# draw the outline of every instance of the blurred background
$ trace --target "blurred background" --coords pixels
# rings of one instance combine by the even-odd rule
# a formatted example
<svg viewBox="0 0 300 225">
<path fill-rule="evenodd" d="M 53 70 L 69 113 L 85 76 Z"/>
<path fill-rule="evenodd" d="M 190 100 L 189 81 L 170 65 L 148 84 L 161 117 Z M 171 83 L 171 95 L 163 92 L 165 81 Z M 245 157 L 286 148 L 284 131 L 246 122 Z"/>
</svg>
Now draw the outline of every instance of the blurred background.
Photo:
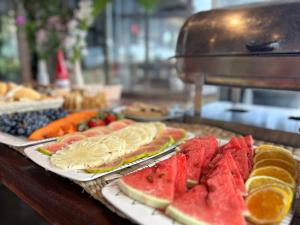
<svg viewBox="0 0 300 225">
<path fill-rule="evenodd" d="M 83 0 L 0 0 L 0 80 L 21 83 L 39 83 L 38 75 L 45 72 L 52 83 L 57 79 L 57 51 L 62 50 L 71 77 L 74 72 L 75 65 L 79 65 L 84 84 L 116 85 L 122 85 L 123 91 L 123 96 L 140 96 L 159 99 L 182 101 L 190 100 L 194 90 L 188 85 L 183 83 L 177 76 L 175 67 L 170 58 L 175 55 L 177 36 L 181 27 L 186 19 L 196 12 L 210 10 L 216 8 L 229 7 L 260 2 L 275 2 L 270 0 L 125 0 L 97 0 L 93 1 Z M 205 86 L 203 96 L 204 102 L 211 102 L 219 100 L 229 100 L 251 104 L 268 105 L 296 109 L 300 108 L 299 94 L 295 92 L 285 91 L 246 89 L 210 86 Z M 11 193 L 0 185 L 0 217 L 8 220 L 2 220 L 2 225 L 23 224 L 48 224 L 43 219 Z"/>
<path fill-rule="evenodd" d="M 177 76 L 175 68 L 169 58 L 175 55 L 176 40 L 181 26 L 188 17 L 196 12 L 225 7 L 229 7 L 260 2 L 275 2 L 266 0 L 155 0 L 151 1 L 139 0 L 97 0 L 91 5 L 81 3 L 87 1 L 69 0 L 61 0 L 43 1 L 26 0 L 20 1 L 0 0 L 0 80 L 30 83 L 37 78 L 40 62 L 45 61 L 47 65 L 47 73 L 52 83 L 55 79 L 56 54 L 59 48 L 64 51 L 70 74 L 75 60 L 80 63 L 85 84 L 122 84 L 124 96 L 155 94 L 167 99 L 171 98 L 185 101 L 191 94 L 191 88 L 181 82 Z M 219 88 L 210 86 L 205 88 L 204 93 L 205 100 L 210 101 L 218 99 L 241 101 L 248 103 L 298 108 L 300 104 L 297 93 L 285 91 L 267 91 L 244 89 Z M 84 18 L 86 25 L 78 24 L 78 18 Z M 92 11 L 90 18 L 84 15 L 88 10 Z"/>
</svg>

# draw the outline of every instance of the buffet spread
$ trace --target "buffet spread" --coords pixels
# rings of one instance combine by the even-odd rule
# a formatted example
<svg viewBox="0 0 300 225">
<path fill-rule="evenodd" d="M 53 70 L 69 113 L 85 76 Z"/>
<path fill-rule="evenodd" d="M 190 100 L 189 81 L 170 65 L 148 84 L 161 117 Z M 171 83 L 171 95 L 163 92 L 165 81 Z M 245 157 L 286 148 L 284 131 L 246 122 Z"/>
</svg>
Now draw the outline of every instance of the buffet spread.
<svg viewBox="0 0 300 225">
<path fill-rule="evenodd" d="M 292 217 L 292 204 L 297 195 L 298 164 L 290 150 L 277 146 L 264 144 L 255 146 L 251 135 L 228 137 L 224 140 L 216 137 L 213 131 L 208 135 L 199 135 L 185 129 L 174 126 L 163 119 L 169 112 L 169 108 L 138 102 L 122 106 L 122 110 L 90 109 L 73 112 L 69 109 L 67 97 L 58 107 L 53 107 L 22 110 L 16 108 L 11 112 L 1 113 L 0 129 L 3 135 L 8 135 L 14 138 L 24 140 L 23 154 L 40 166 L 54 173 L 72 180 L 84 188 L 96 198 L 115 208 L 117 213 L 127 217 L 140 224 L 150 224 L 149 220 L 161 224 L 177 223 L 182 224 L 289 224 Z M 56 97 L 46 96 L 28 100 L 12 97 L 6 104 L 16 103 L 29 104 L 36 101 L 52 100 Z M 97 186 L 97 195 L 93 195 L 91 186 Z M 96 185 L 98 181 L 107 180 L 107 185 Z M 31 93 L 42 94 L 32 89 Z M 142 120 L 133 120 L 134 115 Z M 133 204 L 136 210 L 130 209 Z"/>
</svg>

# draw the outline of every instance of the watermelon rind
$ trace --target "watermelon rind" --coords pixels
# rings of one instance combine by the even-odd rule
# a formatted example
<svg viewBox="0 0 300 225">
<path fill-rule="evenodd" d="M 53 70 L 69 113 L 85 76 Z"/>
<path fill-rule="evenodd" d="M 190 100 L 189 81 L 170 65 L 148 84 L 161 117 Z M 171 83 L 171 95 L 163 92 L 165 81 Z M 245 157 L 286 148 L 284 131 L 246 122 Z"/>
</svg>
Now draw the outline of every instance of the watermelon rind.
<svg viewBox="0 0 300 225">
<path fill-rule="evenodd" d="M 195 218 L 190 216 L 174 207 L 170 206 L 168 206 L 166 210 L 166 214 L 168 215 L 177 221 L 183 224 L 188 225 L 209 225 L 211 224 L 203 221 L 201 221 Z"/>
<path fill-rule="evenodd" d="M 54 153 L 52 153 L 46 149 L 42 147 L 38 147 L 36 150 L 43 154 L 48 155 L 46 156 L 50 156 Z"/>
<path fill-rule="evenodd" d="M 171 202 L 169 200 L 156 197 L 149 194 L 143 193 L 143 192 L 132 187 L 127 184 L 121 179 L 118 181 L 118 185 L 121 190 L 127 195 L 131 198 L 140 202 L 144 204 L 154 208 L 163 209 L 167 207 Z"/>
</svg>

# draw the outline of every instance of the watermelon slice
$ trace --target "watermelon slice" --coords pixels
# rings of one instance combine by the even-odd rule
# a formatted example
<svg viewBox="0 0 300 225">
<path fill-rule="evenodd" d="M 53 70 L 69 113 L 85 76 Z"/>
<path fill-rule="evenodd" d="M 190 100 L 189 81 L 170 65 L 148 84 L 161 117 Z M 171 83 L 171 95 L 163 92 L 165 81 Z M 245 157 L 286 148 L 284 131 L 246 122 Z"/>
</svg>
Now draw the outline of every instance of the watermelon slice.
<svg viewBox="0 0 300 225">
<path fill-rule="evenodd" d="M 220 153 L 223 154 L 226 152 L 230 152 L 232 155 L 236 163 L 241 175 L 245 181 L 248 178 L 250 171 L 248 159 L 248 148 L 242 147 L 240 143 L 238 138 L 234 137 L 226 145 L 222 146 L 219 150 Z"/>
<path fill-rule="evenodd" d="M 145 168 L 141 170 L 135 172 L 123 177 L 119 180 L 118 184 L 121 190 L 130 197 L 149 206 L 156 208 L 163 209 L 167 207 L 171 203 L 174 198 L 175 188 L 175 182 L 177 171 L 177 160 L 176 155 L 166 160 L 160 162 L 154 166 L 149 168 Z"/>
<path fill-rule="evenodd" d="M 85 172 L 90 173 L 101 173 L 110 171 L 115 169 L 119 167 L 123 164 L 123 160 L 121 159 L 119 159 L 117 160 L 107 164 L 103 164 L 103 165 L 91 168 L 85 169 Z"/>
<path fill-rule="evenodd" d="M 75 142 L 83 140 L 86 136 L 80 133 L 74 133 L 66 135 L 59 139 L 59 142 L 62 142 L 67 144 L 71 144 Z"/>
<path fill-rule="evenodd" d="M 230 152 L 228 152 L 223 155 L 222 154 L 218 154 L 213 160 L 214 168 L 211 168 L 204 178 L 204 182 L 211 177 L 229 169 L 233 179 L 233 183 L 236 190 L 242 195 L 246 194 L 245 186 L 244 181 L 240 173 L 235 161 L 232 156 Z"/>
<path fill-rule="evenodd" d="M 67 144 L 62 142 L 52 142 L 37 148 L 36 150 L 46 155 L 50 156 L 56 152 L 67 146 Z"/>
<path fill-rule="evenodd" d="M 220 212 L 225 211 L 230 212 L 234 212 L 242 217 L 242 216 L 246 211 L 246 207 L 245 202 L 240 193 L 236 191 L 234 185 L 234 181 L 229 168 L 219 166 L 215 169 L 220 171 L 215 173 L 205 182 L 209 191 L 208 199 L 207 200 L 211 207 L 215 209 Z"/>
<path fill-rule="evenodd" d="M 201 175 L 207 168 L 210 161 L 215 154 L 217 150 L 217 141 L 215 137 L 211 136 L 207 136 L 202 138 L 198 137 L 194 138 L 187 141 L 183 144 L 180 147 L 181 151 L 185 154 L 187 155 L 188 179 L 188 185 L 191 186 L 198 183 Z"/>
<path fill-rule="evenodd" d="M 177 155 L 177 170 L 175 186 L 175 199 L 181 196 L 186 192 L 187 188 L 186 184 L 187 180 L 187 167 L 186 158 L 185 154 L 179 153 Z"/>
<path fill-rule="evenodd" d="M 166 210 L 166 214 L 177 221 L 183 224 L 190 225 L 190 224 L 195 225 L 206 225 L 211 224 L 212 219 L 210 217 L 211 214 L 207 212 L 206 200 L 208 193 L 206 187 L 203 185 L 197 185 L 180 197 L 176 199 L 172 202 L 170 206 L 168 206 Z"/>
<path fill-rule="evenodd" d="M 126 127 L 127 125 L 128 127 L 128 124 L 124 122 L 120 121 L 115 121 L 111 123 L 108 125 L 108 129 L 109 128 L 114 131 L 122 129 Z"/>
<path fill-rule="evenodd" d="M 201 142 L 199 139 L 191 139 L 181 146 L 180 147 L 180 151 L 186 155 L 187 163 L 187 183 L 189 187 L 199 183 L 199 181 L 201 173 L 201 169 L 203 164 L 205 155 L 205 151 L 202 147 Z"/>
</svg>

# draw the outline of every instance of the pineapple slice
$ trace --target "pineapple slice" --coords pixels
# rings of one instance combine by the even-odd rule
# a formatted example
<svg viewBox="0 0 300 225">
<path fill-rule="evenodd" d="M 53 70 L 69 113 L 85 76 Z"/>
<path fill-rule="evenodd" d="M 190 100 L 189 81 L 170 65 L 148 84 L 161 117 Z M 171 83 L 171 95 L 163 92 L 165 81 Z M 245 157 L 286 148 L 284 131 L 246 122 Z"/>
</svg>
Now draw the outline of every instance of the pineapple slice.
<svg viewBox="0 0 300 225">
<path fill-rule="evenodd" d="M 91 167 L 97 166 L 115 160 L 124 155 L 125 141 L 113 135 L 109 135 L 104 138 L 99 139 L 99 141 L 88 141 L 76 142 L 71 145 L 66 149 L 62 150 L 51 156 L 50 160 L 53 165 L 59 168 L 64 169 L 85 169 Z"/>
</svg>

